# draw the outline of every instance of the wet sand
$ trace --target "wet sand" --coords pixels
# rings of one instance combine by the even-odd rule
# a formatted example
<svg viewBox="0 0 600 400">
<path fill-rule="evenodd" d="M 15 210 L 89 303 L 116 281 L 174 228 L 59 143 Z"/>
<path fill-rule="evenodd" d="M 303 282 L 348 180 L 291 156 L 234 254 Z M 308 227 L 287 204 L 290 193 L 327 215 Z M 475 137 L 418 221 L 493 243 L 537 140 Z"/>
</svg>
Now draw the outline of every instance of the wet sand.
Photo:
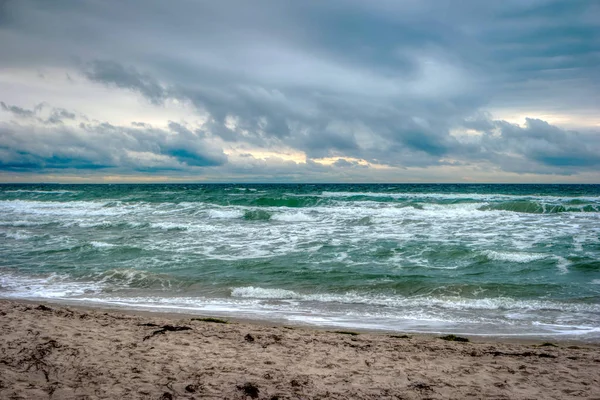
<svg viewBox="0 0 600 400">
<path fill-rule="evenodd" d="M 221 323 L 217 320 L 201 320 L 183 315 L 123 312 L 48 304 L 0 300 L 0 399 L 201 399 L 242 399 L 249 398 L 272 399 L 461 399 L 470 398 L 493 399 L 541 399 L 600 398 L 600 346 L 593 344 L 511 342 L 491 339 L 466 342 L 444 340 L 437 336 L 323 331 L 301 327 L 272 326 L 246 322 Z"/>
</svg>

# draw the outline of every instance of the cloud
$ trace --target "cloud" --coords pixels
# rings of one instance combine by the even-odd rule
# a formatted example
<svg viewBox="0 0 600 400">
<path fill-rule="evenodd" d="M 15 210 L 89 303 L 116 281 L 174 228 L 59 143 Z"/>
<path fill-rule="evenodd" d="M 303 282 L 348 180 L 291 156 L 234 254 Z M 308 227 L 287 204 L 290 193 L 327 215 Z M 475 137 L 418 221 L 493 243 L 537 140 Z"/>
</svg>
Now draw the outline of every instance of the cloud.
<svg viewBox="0 0 600 400">
<path fill-rule="evenodd" d="M 572 174 L 582 170 L 594 170 L 600 166 L 600 137 L 599 133 L 589 134 L 582 134 L 578 132 L 564 130 L 538 119 L 527 118 L 524 127 L 504 121 L 489 121 L 493 128 L 484 132 L 480 142 L 481 149 L 479 154 L 500 165 L 503 170 L 514 172 L 534 172 L 543 173 Z"/>
<path fill-rule="evenodd" d="M 45 122 L 47 123 L 54 124 L 58 124 L 63 123 L 64 118 L 65 119 L 69 120 L 73 120 L 76 118 L 76 114 L 74 113 L 61 108 L 57 109 L 53 109 L 50 116 L 48 118 Z"/>
<path fill-rule="evenodd" d="M 0 105 L 1 109 L 11 114 L 20 119 L 33 120 L 45 124 L 62 124 L 64 119 L 71 120 L 76 119 L 76 114 L 68 111 L 66 109 L 49 107 L 46 103 L 39 103 L 32 110 L 12 105 L 8 105 L 0 100 Z M 48 109 L 48 113 L 44 113 L 44 109 Z"/>
<path fill-rule="evenodd" d="M 2 109 L 3 110 L 11 113 L 18 117 L 25 118 L 31 118 L 35 117 L 35 111 L 29 110 L 19 107 L 10 105 L 10 106 L 5 104 L 4 102 L 0 102 L 0 105 Z"/>
<path fill-rule="evenodd" d="M 126 68 L 114 61 L 105 61 L 95 60 L 88 65 L 83 70 L 84 74 L 89 80 L 106 84 L 113 85 L 119 88 L 128 89 L 138 92 L 154 104 L 161 104 L 167 96 L 165 91 L 155 80 L 148 76 L 140 73 L 133 67 Z"/>
<path fill-rule="evenodd" d="M 145 0 L 125 0 L 119 3 L 22 0 L 3 3 L 0 29 L 5 38 L 0 45 L 0 72 L 9 77 L 0 81 L 0 90 L 6 97 L 1 109 L 21 124 L 4 123 L 5 157 L 34 169 L 66 164 L 71 156 L 78 168 L 87 165 L 134 171 L 208 169 L 226 179 L 229 174 L 297 176 L 302 171 L 333 176 L 341 170 L 352 171 L 347 160 L 362 160 L 371 165 L 402 169 L 411 168 L 472 167 L 516 173 L 576 175 L 596 170 L 599 132 L 588 122 L 567 128 L 546 122 L 539 113 L 572 115 L 575 121 L 596 119 L 600 89 L 597 71 L 600 36 L 600 6 L 591 1 L 543 0 L 494 2 L 437 0 L 433 1 L 333 0 L 326 2 L 276 0 L 203 2 Z M 168 118 L 160 123 L 132 116 L 127 123 L 127 101 L 111 121 L 82 122 L 81 112 L 54 101 L 53 94 L 61 93 L 60 86 L 88 92 L 84 100 L 94 105 L 93 93 L 133 93 L 149 113 L 158 108 L 186 110 L 186 118 Z M 266 153 L 285 148 L 306 156 L 307 163 L 234 155 L 247 149 Z M 9 78 L 22 70 L 43 71 L 45 78 L 38 95 L 33 89 L 21 96 L 19 88 L 31 88 L 31 82 Z M 523 126 L 494 117 L 496 110 L 529 117 Z M 45 144 L 46 153 L 13 137 L 16 133 Z M 42 110 L 21 108 L 44 100 L 53 103 Z M 324 158 L 339 160 L 326 167 L 310 163 Z M 59 74 L 63 81 L 51 90 L 47 88 Z M 375 173 L 376 168 L 362 168 L 363 172 Z"/>
<path fill-rule="evenodd" d="M 134 128 L 116 126 L 106 123 L 81 123 L 77 126 L 59 127 L 36 125 L 25 126 L 12 123 L 0 123 L 0 170 L 33 171 L 60 169 L 91 170 L 111 168 L 122 172 L 135 171 L 190 170 L 196 167 L 206 167 L 222 165 L 228 160 L 221 149 L 208 142 L 199 134 L 173 124 L 168 129 L 157 129 L 148 127 Z"/>
</svg>

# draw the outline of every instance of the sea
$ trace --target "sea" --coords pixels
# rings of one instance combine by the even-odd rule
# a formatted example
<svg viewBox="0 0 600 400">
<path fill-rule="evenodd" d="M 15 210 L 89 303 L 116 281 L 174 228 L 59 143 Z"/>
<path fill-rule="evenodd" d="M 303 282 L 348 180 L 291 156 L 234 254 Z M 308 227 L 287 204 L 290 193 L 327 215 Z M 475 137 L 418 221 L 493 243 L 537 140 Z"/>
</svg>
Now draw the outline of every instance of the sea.
<svg viewBox="0 0 600 400">
<path fill-rule="evenodd" d="M 358 330 L 445 333 L 506 337 L 544 337 L 596 341 L 600 340 L 600 185 L 426 184 L 118 184 L 79 185 L 45 184 L 0 184 L 0 298 L 29 299 L 98 306 L 251 319 L 276 323 Z"/>
</svg>

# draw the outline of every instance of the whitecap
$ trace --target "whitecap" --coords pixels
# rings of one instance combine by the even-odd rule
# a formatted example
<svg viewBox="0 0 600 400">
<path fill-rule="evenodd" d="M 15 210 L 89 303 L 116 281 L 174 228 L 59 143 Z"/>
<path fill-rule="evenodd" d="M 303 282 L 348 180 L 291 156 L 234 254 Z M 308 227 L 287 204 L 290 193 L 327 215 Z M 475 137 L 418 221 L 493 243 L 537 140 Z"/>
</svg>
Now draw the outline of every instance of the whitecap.
<svg viewBox="0 0 600 400">
<path fill-rule="evenodd" d="M 150 227 L 163 230 L 186 230 L 190 227 L 188 225 L 172 222 L 155 222 L 157 223 L 152 223 L 151 222 Z"/>
<path fill-rule="evenodd" d="M 217 219 L 234 219 L 241 218 L 244 216 L 244 212 L 240 210 L 227 210 L 213 209 L 208 211 L 208 215 L 210 218 Z"/>
<path fill-rule="evenodd" d="M 314 218 L 302 212 L 285 212 L 283 213 L 277 213 L 271 216 L 271 220 L 287 222 L 310 222 L 315 220 Z"/>
<path fill-rule="evenodd" d="M 482 253 L 485 255 L 491 260 L 498 261 L 504 261 L 518 263 L 527 263 L 543 259 L 550 257 L 545 254 L 534 253 L 514 252 L 500 252 L 491 250 L 487 250 Z"/>
<path fill-rule="evenodd" d="M 557 267 L 562 274 L 569 272 L 568 267 L 572 263 L 563 257 L 559 256 L 554 256 L 554 260 L 555 258 L 557 262 Z"/>
<path fill-rule="evenodd" d="M 4 232 L 4 235 L 9 238 L 11 238 L 17 240 L 25 240 L 33 237 L 33 236 L 24 231 L 19 231 L 15 232 Z"/>
<path fill-rule="evenodd" d="M 251 287 L 245 287 L 233 288 L 231 293 L 232 297 L 252 298 L 265 299 L 298 299 L 302 297 L 295 292 L 290 290 L 282 289 L 274 289 L 255 287 L 249 286 Z"/>
<path fill-rule="evenodd" d="M 58 194 L 75 193 L 79 193 L 79 191 L 61 190 L 47 191 L 49 190 L 23 190 L 19 189 L 21 190 L 8 190 L 3 192 L 6 193 L 27 193 L 48 194 Z"/>
<path fill-rule="evenodd" d="M 117 247 L 115 246 L 117 245 L 104 242 L 98 241 L 91 241 L 90 244 L 91 245 L 96 248 L 108 248 Z"/>
</svg>

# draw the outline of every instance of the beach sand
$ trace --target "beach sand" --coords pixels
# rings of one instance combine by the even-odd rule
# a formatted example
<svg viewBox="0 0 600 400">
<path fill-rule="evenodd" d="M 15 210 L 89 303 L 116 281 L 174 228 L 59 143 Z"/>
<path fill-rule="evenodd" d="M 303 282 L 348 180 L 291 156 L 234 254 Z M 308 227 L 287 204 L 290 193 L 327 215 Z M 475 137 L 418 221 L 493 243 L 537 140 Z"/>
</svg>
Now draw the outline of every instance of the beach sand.
<svg viewBox="0 0 600 400">
<path fill-rule="evenodd" d="M 529 343 L 504 342 L 491 339 L 468 342 L 447 341 L 434 336 L 372 333 L 348 334 L 298 327 L 272 326 L 242 322 L 222 323 L 192 320 L 189 316 L 109 311 L 56 305 L 1 300 L 0 308 L 0 399 L 190 399 L 194 398 L 235 399 L 254 398 L 267 399 L 451 399 L 539 399 L 600 398 L 600 347 L 595 344 L 558 343 L 558 347 Z"/>
</svg>

